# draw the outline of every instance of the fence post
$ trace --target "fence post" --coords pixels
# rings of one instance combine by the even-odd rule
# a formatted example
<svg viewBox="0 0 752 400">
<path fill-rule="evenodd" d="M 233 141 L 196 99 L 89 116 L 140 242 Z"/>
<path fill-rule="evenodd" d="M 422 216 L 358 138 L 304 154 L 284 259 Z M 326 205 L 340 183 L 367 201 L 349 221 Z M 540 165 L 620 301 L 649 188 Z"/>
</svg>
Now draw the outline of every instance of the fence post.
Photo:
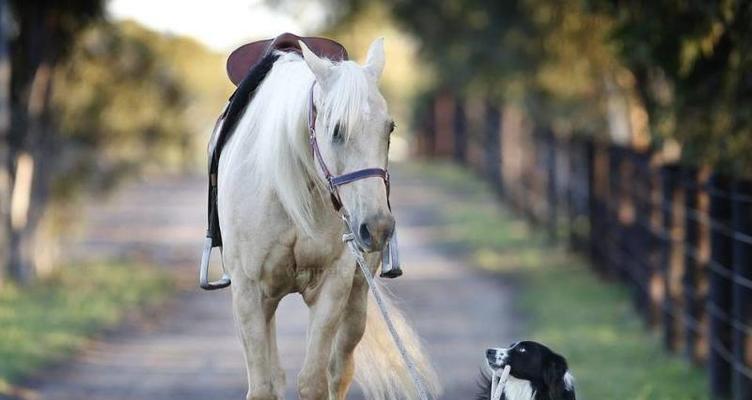
<svg viewBox="0 0 752 400">
<path fill-rule="evenodd" d="M 455 98 L 447 91 L 443 90 L 438 93 L 433 102 L 433 125 L 435 133 L 435 137 L 434 146 L 435 144 L 434 155 L 441 157 L 451 157 L 454 153 L 455 140 L 454 135 L 454 122 Z"/>
<path fill-rule="evenodd" d="M 568 175 L 567 173 L 568 181 L 566 186 L 567 200 L 567 223 L 568 227 L 567 231 L 569 248 L 573 251 L 580 251 L 577 232 L 577 225 L 579 218 L 579 210 L 578 206 L 580 202 L 579 196 L 583 195 L 582 186 L 582 179 L 578 166 L 578 162 L 581 162 L 581 150 L 577 145 L 578 143 L 575 138 L 570 138 L 567 142 L 568 160 Z"/>
<path fill-rule="evenodd" d="M 622 264 L 624 251 L 621 240 L 623 236 L 622 228 L 618 213 L 621 203 L 621 170 L 622 154 L 619 147 L 611 144 L 608 148 L 608 174 L 606 204 L 604 212 L 606 231 L 604 235 L 608 243 L 606 247 L 606 262 L 607 272 L 611 278 L 620 278 L 630 284 L 629 278 L 626 273 L 626 266 Z"/>
<path fill-rule="evenodd" d="M 733 308 L 732 317 L 736 322 L 736 326 L 733 332 L 733 353 L 736 366 L 733 371 L 732 382 L 732 391 L 734 400 L 746 400 L 752 398 L 752 335 L 747 327 L 752 326 L 752 245 L 750 241 L 752 237 L 752 181 L 742 180 L 734 182 L 732 214 L 733 228 L 737 235 L 744 235 L 735 238 L 733 248 L 733 270 L 736 277 L 733 289 Z"/>
<path fill-rule="evenodd" d="M 436 95 L 432 95 L 427 101 L 426 108 L 426 112 L 423 118 L 423 131 L 425 139 L 423 152 L 422 156 L 434 158 L 438 155 L 436 148 L 437 138 L 437 128 L 435 113 L 435 105 L 437 100 Z"/>
<path fill-rule="evenodd" d="M 466 162 L 466 151 L 468 139 L 466 129 L 466 119 L 464 103 L 461 97 L 454 95 L 454 105 L 453 126 L 454 138 L 453 155 L 455 160 L 464 166 Z"/>
<path fill-rule="evenodd" d="M 623 262 L 622 267 L 626 271 L 625 276 L 632 291 L 632 299 L 635 310 L 639 312 L 644 319 L 647 315 L 645 306 L 650 293 L 649 286 L 646 281 L 645 250 L 642 246 L 645 235 L 642 231 L 641 220 L 640 197 L 645 191 L 645 182 L 640 173 L 638 155 L 634 149 L 620 147 L 619 150 L 622 154 L 621 172 L 619 186 L 621 201 L 616 214 L 621 230 L 619 237 L 622 243 L 622 249 L 627 249 L 621 253 L 627 255 Z"/>
<path fill-rule="evenodd" d="M 649 154 L 635 151 L 633 159 L 635 183 L 632 187 L 638 189 L 632 196 L 635 214 L 635 235 L 636 249 L 641 259 L 639 267 L 643 284 L 646 289 L 645 295 L 641 297 L 640 305 L 644 314 L 645 320 L 648 326 L 653 326 L 659 317 L 657 311 L 657 298 L 661 294 L 657 284 L 659 277 L 655 263 L 657 256 L 658 248 L 653 228 L 654 206 L 653 196 L 654 190 L 653 171 L 650 166 L 649 159 Z"/>
<path fill-rule="evenodd" d="M 605 171 L 598 168 L 601 163 L 602 148 L 594 143 L 593 138 L 586 141 L 586 162 L 588 186 L 588 198 L 589 234 L 588 241 L 590 256 L 596 269 L 603 273 L 605 266 L 602 254 L 603 236 L 604 231 L 603 226 L 603 220 L 605 216 L 603 212 L 603 207 L 604 197 L 602 180 Z"/>
<path fill-rule="evenodd" d="M 729 199 L 730 181 L 724 177 L 714 175 L 711 180 L 710 206 L 711 230 L 711 252 L 709 288 L 709 294 L 707 302 L 707 308 L 710 317 L 709 330 L 709 339 L 710 349 L 708 363 L 710 382 L 711 396 L 715 399 L 726 399 L 730 397 L 731 370 L 730 364 L 732 340 L 729 317 L 732 306 L 732 285 L 728 275 L 733 261 L 733 243 L 730 234 L 727 230 L 730 224 L 732 207 Z"/>
<path fill-rule="evenodd" d="M 662 313 L 664 343 L 667 349 L 677 351 L 681 340 L 679 335 L 681 320 L 676 316 L 682 311 L 681 288 L 677 283 L 682 272 L 680 268 L 682 264 L 681 259 L 674 256 L 679 253 L 676 248 L 684 245 L 674 239 L 681 221 L 674 216 L 675 211 L 681 207 L 681 194 L 679 190 L 679 170 L 677 166 L 664 166 L 661 170 L 662 191 L 660 207 L 662 217 L 661 266 L 664 284 L 663 315 Z"/>
<path fill-rule="evenodd" d="M 545 131 L 545 137 L 543 138 L 546 144 L 545 158 L 547 179 L 546 180 L 547 186 L 546 190 L 547 194 L 547 214 L 549 238 L 551 241 L 556 242 L 558 237 L 558 206 L 557 183 L 557 174 L 556 167 L 557 163 L 556 140 L 554 133 L 549 127 Z"/>
<path fill-rule="evenodd" d="M 501 171 L 501 159 L 502 155 L 501 148 L 500 115 L 499 109 L 495 102 L 487 99 L 485 106 L 485 126 L 486 140 L 485 149 L 487 172 L 490 180 L 499 193 L 503 195 L 503 185 Z"/>
<path fill-rule="evenodd" d="M 701 255 L 699 247 L 700 227 L 696 215 L 700 215 L 698 210 L 699 186 L 697 169 L 685 168 L 682 173 L 682 181 L 684 189 L 684 247 L 685 251 L 684 258 L 684 272 L 682 280 L 684 302 L 685 308 L 684 312 L 685 318 L 685 349 L 687 358 L 693 362 L 699 362 L 700 358 L 697 349 L 699 348 L 697 331 L 700 320 L 702 299 L 698 290 L 699 276 L 699 259 Z"/>
</svg>

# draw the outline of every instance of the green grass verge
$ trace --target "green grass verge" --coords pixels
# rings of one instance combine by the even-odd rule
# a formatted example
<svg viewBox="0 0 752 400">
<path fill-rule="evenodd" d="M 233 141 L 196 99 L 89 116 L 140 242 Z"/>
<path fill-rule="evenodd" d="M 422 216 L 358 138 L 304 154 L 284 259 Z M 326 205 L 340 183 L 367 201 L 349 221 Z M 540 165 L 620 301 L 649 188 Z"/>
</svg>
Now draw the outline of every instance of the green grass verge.
<svg viewBox="0 0 752 400">
<path fill-rule="evenodd" d="M 621 284 L 601 281 L 589 268 L 588 261 L 546 244 L 545 236 L 529 228 L 527 224 L 499 205 L 488 186 L 470 172 L 451 164 L 402 165 L 403 174 L 435 182 L 443 190 L 450 193 L 451 206 L 438 204 L 446 242 L 464 248 L 474 264 L 512 276 L 524 283 L 518 294 L 519 306 L 526 316 L 528 338 L 546 343 L 566 356 L 577 379 L 578 398 L 589 400 L 685 400 L 708 399 L 707 380 L 704 371 L 663 350 L 658 334 L 647 329 L 633 309 L 628 292 Z"/>
<path fill-rule="evenodd" d="M 88 338 L 105 328 L 114 326 L 121 321 L 126 312 L 155 305 L 162 301 L 170 294 L 172 287 L 166 274 L 145 266 L 117 264 L 74 266 L 61 268 L 57 274 L 26 289 L 8 284 L 0 287 L 0 396 L 11 391 L 13 382 L 53 362 L 63 360 L 84 344 Z"/>
</svg>

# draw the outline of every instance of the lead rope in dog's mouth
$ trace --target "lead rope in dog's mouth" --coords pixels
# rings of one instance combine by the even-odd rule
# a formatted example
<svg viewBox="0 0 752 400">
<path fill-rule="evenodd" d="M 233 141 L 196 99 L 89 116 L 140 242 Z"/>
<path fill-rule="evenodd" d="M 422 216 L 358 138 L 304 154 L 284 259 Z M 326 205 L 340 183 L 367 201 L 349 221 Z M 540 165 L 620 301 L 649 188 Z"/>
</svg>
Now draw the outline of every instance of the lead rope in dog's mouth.
<svg viewBox="0 0 752 400">
<path fill-rule="evenodd" d="M 506 383 L 508 379 L 511 368 L 509 365 L 504 367 L 500 375 L 496 370 L 492 370 L 492 383 L 490 396 L 490 400 L 500 400 Z"/>
<path fill-rule="evenodd" d="M 425 385 L 417 369 L 415 362 L 410 356 L 389 315 L 380 290 L 376 285 L 369 269 L 364 259 L 362 252 L 356 243 L 354 235 L 349 229 L 349 225 L 345 220 L 346 231 L 342 239 L 347 244 L 356 260 L 359 267 L 367 282 L 369 287 L 392 338 L 400 353 L 402 358 L 408 369 L 419 396 L 420 400 L 429 400 Z"/>
</svg>

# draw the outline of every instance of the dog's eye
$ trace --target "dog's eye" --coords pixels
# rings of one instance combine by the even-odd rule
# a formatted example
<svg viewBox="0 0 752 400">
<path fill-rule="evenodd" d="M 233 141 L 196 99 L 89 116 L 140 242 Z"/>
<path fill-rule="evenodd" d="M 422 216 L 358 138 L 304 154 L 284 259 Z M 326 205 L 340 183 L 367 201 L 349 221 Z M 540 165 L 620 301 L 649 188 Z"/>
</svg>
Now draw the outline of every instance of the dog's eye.
<svg viewBox="0 0 752 400">
<path fill-rule="evenodd" d="M 527 352 L 525 351 L 527 350 L 523 347 L 521 347 L 517 350 L 521 353 Z"/>
<path fill-rule="evenodd" d="M 343 142 L 344 140 L 341 130 L 340 124 L 339 123 L 335 125 L 332 137 L 332 141 L 335 143 L 339 144 Z"/>
</svg>

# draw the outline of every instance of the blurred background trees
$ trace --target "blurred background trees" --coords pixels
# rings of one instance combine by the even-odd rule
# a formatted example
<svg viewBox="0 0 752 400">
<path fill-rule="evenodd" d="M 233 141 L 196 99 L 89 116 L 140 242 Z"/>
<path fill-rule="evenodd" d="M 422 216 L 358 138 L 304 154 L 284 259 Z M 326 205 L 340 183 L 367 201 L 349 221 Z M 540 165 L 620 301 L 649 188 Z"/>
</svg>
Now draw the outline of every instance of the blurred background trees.
<svg viewBox="0 0 752 400">
<path fill-rule="evenodd" d="M 8 24 L 3 24 L 10 44 L 8 57 L 10 70 L 8 114 L 9 122 L 4 137 L 4 178 L 7 195 L 3 223 L 6 245 L 5 250 L 4 270 L 16 281 L 27 281 L 30 277 L 29 263 L 33 252 L 32 240 L 49 196 L 50 180 L 56 151 L 55 132 L 52 111 L 52 94 L 54 70 L 58 63 L 66 57 L 77 34 L 90 22 L 102 15 L 102 1 L 83 0 L 61 2 L 49 1 L 14 1 L 3 5 L 4 16 L 15 23 L 15 32 L 9 32 Z"/>
<path fill-rule="evenodd" d="M 400 27 L 415 37 L 421 58 L 434 80 L 423 88 L 428 94 L 449 91 L 463 98 L 488 98 L 520 107 L 528 119 L 561 135 L 603 135 L 604 139 L 643 147 L 681 144 L 681 156 L 684 161 L 710 164 L 728 171 L 749 175 L 752 171 L 752 160 L 745 155 L 752 151 L 751 127 L 752 65 L 752 2 L 741 0 L 707 1 L 658 1 L 582 0 L 566 2 L 547 0 L 516 0 L 493 2 L 478 0 L 448 0 L 425 2 L 386 0 L 384 5 Z M 360 0 L 321 0 L 339 13 L 333 17 L 334 25 L 347 24 L 369 9 L 371 3 Z M 420 102 L 421 96 L 417 96 L 416 111 L 427 109 Z"/>
<path fill-rule="evenodd" d="M 632 73 L 639 98 L 648 111 L 651 130 L 656 138 L 674 138 L 682 142 L 686 159 L 713 164 L 727 170 L 749 174 L 752 170 L 752 160 L 748 157 L 752 148 L 752 3 L 744 0 L 702 1 L 685 2 L 672 0 L 652 1 L 607 1 L 593 0 L 593 8 L 604 11 L 615 21 L 610 40 L 619 45 L 619 56 Z"/>
<path fill-rule="evenodd" d="M 732 0 L 715 1 L 519 0 L 492 2 L 476 0 L 403 1 L 319 0 L 328 16 L 319 30 L 342 41 L 356 58 L 374 36 L 388 35 L 390 59 L 383 88 L 399 120 L 413 119 L 418 130 L 429 114 L 451 110 L 467 113 L 470 120 L 486 110 L 489 123 L 498 118 L 495 112 L 513 110 L 525 126 L 549 130 L 559 136 L 587 135 L 644 148 L 679 148 L 684 161 L 709 164 L 730 172 L 751 175 L 752 127 L 752 13 L 750 1 Z M 204 163 L 196 153 L 204 144 L 197 132 L 206 132 L 231 87 L 220 71 L 226 54 L 214 54 L 194 40 L 152 32 L 132 22 L 108 22 L 103 14 L 104 0 L 16 1 L 2 2 L 3 26 L 0 54 L 6 56 L 0 79 L 8 79 L 10 90 L 0 96 L 0 159 L 0 212 L 3 221 L 0 233 L 4 274 L 21 281 L 31 278 L 39 251 L 35 236 L 75 220 L 76 199 L 85 193 L 104 191 L 138 170 L 151 167 L 185 169 Z M 285 1 L 272 4 L 294 16 L 297 2 Z M 432 102 L 448 98 L 453 101 L 437 105 Z"/>
<path fill-rule="evenodd" d="M 0 133 L 0 160 L 3 164 L 0 179 L 2 222 L 0 229 L 0 276 L 22 283 L 30 281 L 39 270 L 50 267 L 61 229 L 77 221 L 76 208 L 85 194 L 106 192 L 128 176 L 148 168 L 180 170 L 197 166 L 196 150 L 204 146 L 198 133 L 207 130 L 230 89 L 228 81 L 218 72 L 225 56 L 213 53 L 194 40 L 155 33 L 132 22 L 109 22 L 103 17 L 105 2 L 101 0 L 65 1 L 20 1 L 0 2 L 4 19 L 3 44 L 8 44 L 5 55 L 10 89 L 7 98 L 7 123 Z"/>
</svg>

